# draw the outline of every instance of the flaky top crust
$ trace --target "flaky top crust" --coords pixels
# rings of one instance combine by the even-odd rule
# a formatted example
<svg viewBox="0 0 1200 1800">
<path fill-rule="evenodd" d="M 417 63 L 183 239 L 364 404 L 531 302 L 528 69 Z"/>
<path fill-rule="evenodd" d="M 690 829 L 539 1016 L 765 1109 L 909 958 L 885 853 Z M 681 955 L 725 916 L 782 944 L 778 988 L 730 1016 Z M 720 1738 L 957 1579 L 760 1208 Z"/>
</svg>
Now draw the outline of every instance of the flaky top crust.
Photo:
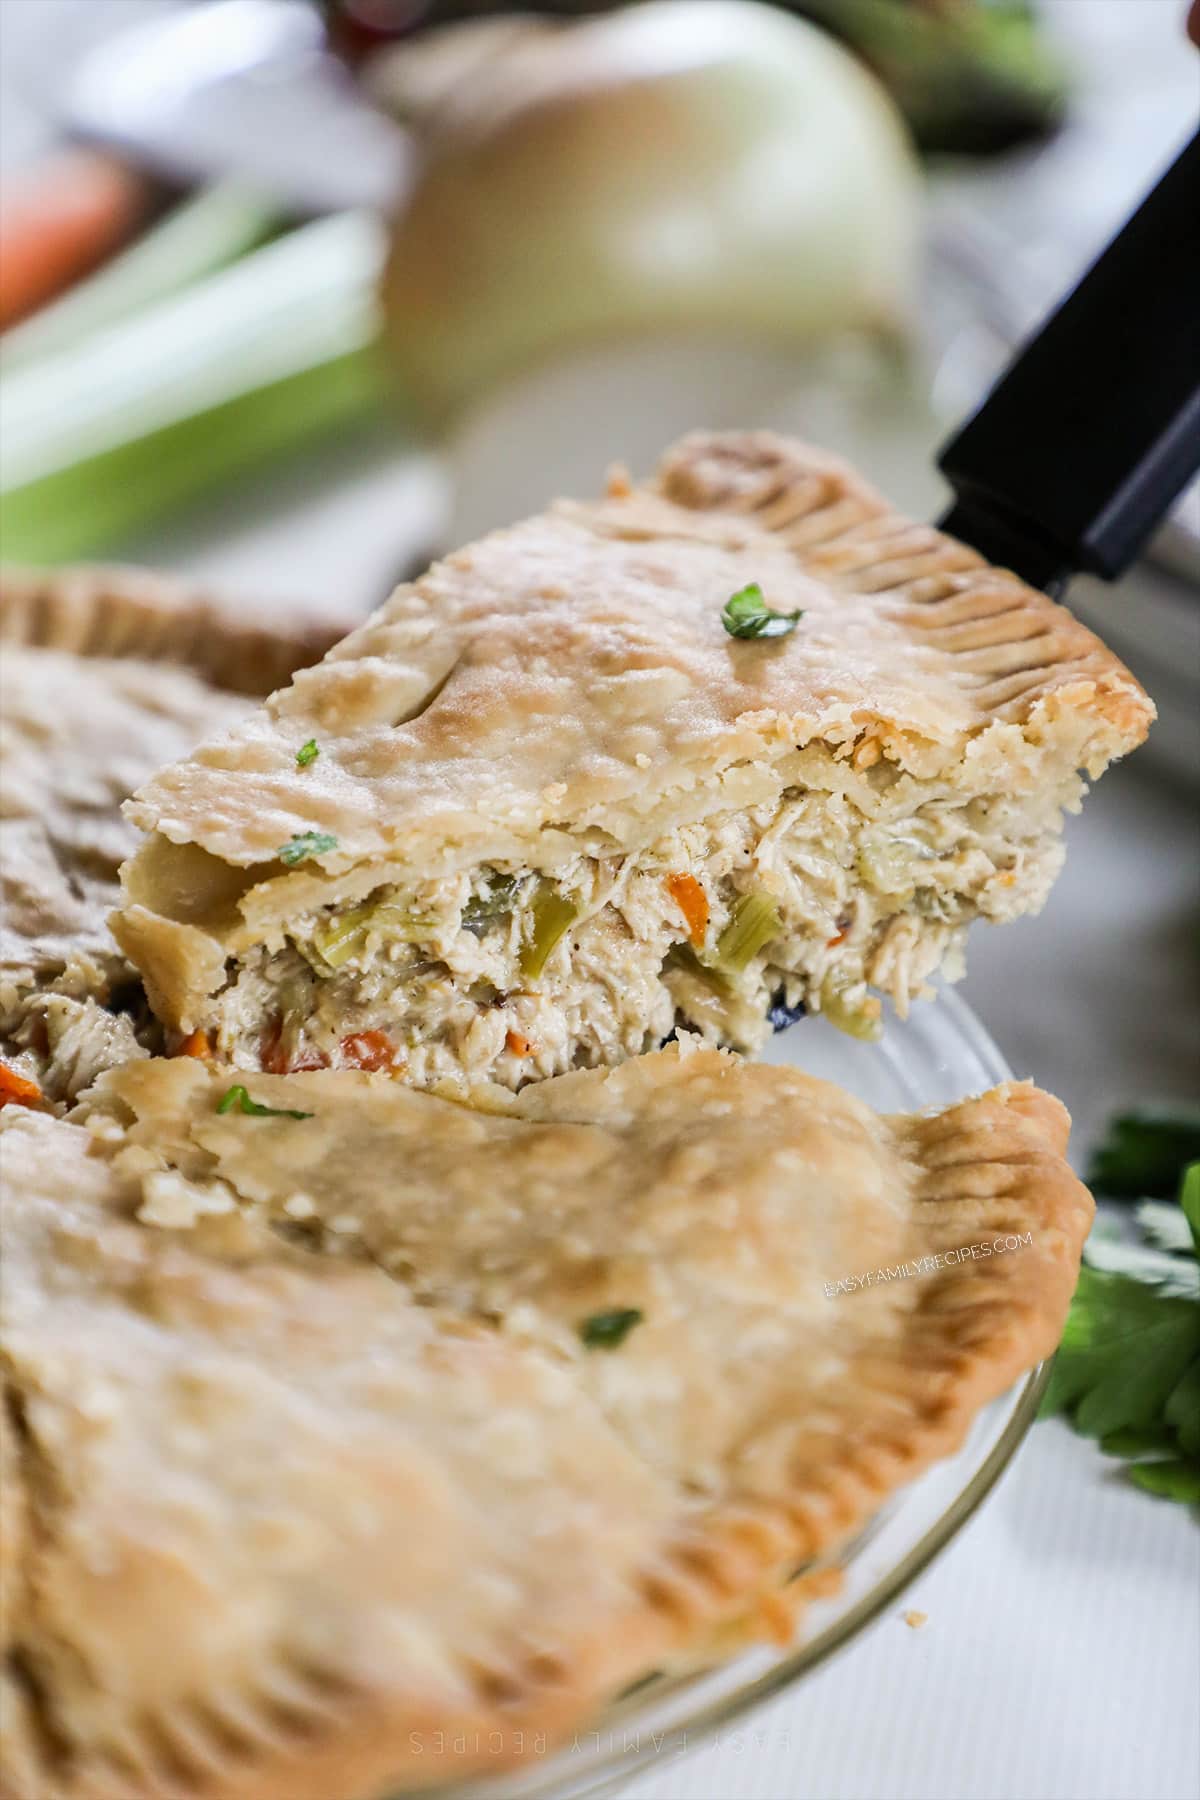
<svg viewBox="0 0 1200 1800">
<path fill-rule="evenodd" d="M 238 728 L 150 781 L 130 809 L 138 825 L 242 868 L 270 863 L 293 835 L 314 831 L 334 835 L 336 846 L 311 860 L 332 873 L 375 860 L 421 871 L 515 854 L 546 868 L 582 847 L 636 849 L 673 824 L 778 792 L 788 753 L 818 738 L 868 762 L 881 754 L 922 776 L 956 769 L 966 757 L 993 756 L 1016 790 L 1034 780 L 1024 748 L 1061 741 L 1063 763 L 1098 769 L 1143 738 L 1153 710 L 1131 673 L 1064 609 L 939 532 L 901 517 L 837 458 L 768 433 L 691 436 L 670 452 L 645 488 L 616 479 L 602 502 L 559 507 L 448 557 Z M 737 641 L 723 630 L 720 611 L 732 593 L 757 581 L 772 608 L 805 612 L 793 634 L 773 641 Z M 322 747 L 318 760 L 299 769 L 295 752 L 312 736 Z"/>
<path fill-rule="evenodd" d="M 975 1410 L 1057 1342 L 1092 1211 L 1066 1165 L 1063 1108 L 1029 1086 L 1009 1086 L 936 1115 L 884 1120 L 834 1087 L 683 1045 L 606 1072 L 572 1074 L 471 1110 L 356 1073 L 246 1077 L 254 1100 L 311 1118 L 217 1113 L 224 1078 L 191 1060 L 131 1064 L 103 1079 L 88 1127 L 28 1115 L 5 1123 L 4 1351 L 23 1547 L 7 1580 L 7 1646 L 42 1714 L 20 1711 L 6 1769 L 32 1769 L 37 1800 L 351 1800 L 499 1766 L 565 1731 L 636 1676 L 702 1649 L 729 1625 L 769 1630 L 788 1615 L 778 1584 L 793 1568 L 843 1543 L 895 1487 L 958 1444 Z M 643 1315 L 616 1348 L 584 1348 L 581 1323 L 618 1307 Z M 934 1266 L 848 1294 L 836 1283 L 922 1257 Z M 1012 1254 L 962 1258 L 962 1247 L 1029 1232 Z"/>
</svg>

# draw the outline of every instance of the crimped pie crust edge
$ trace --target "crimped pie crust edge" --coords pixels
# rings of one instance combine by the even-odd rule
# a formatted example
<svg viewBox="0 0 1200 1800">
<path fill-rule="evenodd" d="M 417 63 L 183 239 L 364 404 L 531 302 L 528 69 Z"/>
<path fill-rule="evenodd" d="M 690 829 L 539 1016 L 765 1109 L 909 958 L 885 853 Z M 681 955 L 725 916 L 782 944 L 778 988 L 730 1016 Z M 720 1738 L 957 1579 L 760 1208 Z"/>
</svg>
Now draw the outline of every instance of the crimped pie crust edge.
<svg viewBox="0 0 1200 1800">
<path fill-rule="evenodd" d="M 760 1630 L 778 1623 L 780 1597 L 773 1584 L 798 1563 L 828 1552 L 871 1516 L 894 1488 L 958 1446 L 978 1409 L 1055 1348 L 1093 1211 L 1090 1197 L 1063 1160 L 1068 1120 L 1060 1104 L 1027 1084 L 1011 1084 L 932 1116 L 896 1121 L 899 1138 L 920 1169 L 916 1202 L 945 1224 L 947 1245 L 992 1232 L 1032 1230 L 1035 1243 L 1020 1256 L 968 1263 L 924 1283 L 916 1321 L 928 1336 L 914 1367 L 879 1369 L 871 1376 L 911 1405 L 892 1429 L 844 1439 L 840 1455 L 775 1501 L 741 1501 L 716 1508 L 701 1533 L 682 1533 L 644 1575 L 641 1604 L 603 1641 L 581 1647 L 573 1669 L 552 1688 L 517 1685 L 501 1700 L 479 1691 L 477 1707 L 448 1719 L 401 1688 L 315 1692 L 304 1732 L 292 1738 L 266 1729 L 252 1759 L 210 1743 L 212 1765 L 203 1784 L 181 1782 L 162 1746 L 172 1743 L 171 1719 L 145 1721 L 148 1776 L 136 1800 L 179 1800 L 194 1793 L 208 1800 L 347 1800 L 499 1766 L 533 1750 L 536 1732 L 567 1732 L 627 1681 L 698 1644 L 737 1615 L 760 1613 Z M 126 1774 L 95 1768 L 80 1779 L 45 1791 L 44 1800 L 134 1800 Z M 452 1739 L 479 1733 L 479 1759 L 454 1756 Z M 438 1768 L 429 1752 L 430 1735 L 441 1733 L 450 1761 Z M 506 1751 L 488 1753 L 499 1733 Z M 192 1718 L 204 1717 L 202 1695 Z"/>
<path fill-rule="evenodd" d="M 316 661 L 352 626 L 353 621 L 302 613 L 288 619 L 282 609 L 218 599 L 192 583 L 156 570 L 124 565 L 83 564 L 43 569 L 6 565 L 0 568 L 0 644 L 71 652 L 80 657 L 178 663 L 225 691 L 263 697 L 287 682 L 295 671 Z"/>
</svg>

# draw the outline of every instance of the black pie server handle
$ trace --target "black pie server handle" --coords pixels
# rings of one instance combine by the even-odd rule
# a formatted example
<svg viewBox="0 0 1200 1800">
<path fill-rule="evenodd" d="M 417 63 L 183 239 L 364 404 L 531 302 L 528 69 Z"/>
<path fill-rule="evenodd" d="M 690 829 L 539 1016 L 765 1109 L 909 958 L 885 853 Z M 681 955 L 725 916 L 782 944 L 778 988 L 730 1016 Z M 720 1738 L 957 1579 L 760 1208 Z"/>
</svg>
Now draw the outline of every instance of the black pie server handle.
<svg viewBox="0 0 1200 1800">
<path fill-rule="evenodd" d="M 937 462 L 957 496 L 940 528 L 1047 592 L 1059 593 L 1075 571 L 1112 580 L 1123 572 L 1200 466 L 1200 137 L 1197 133 L 1109 246 L 1036 334 L 1023 346 L 977 412 L 943 448 Z"/>
</svg>

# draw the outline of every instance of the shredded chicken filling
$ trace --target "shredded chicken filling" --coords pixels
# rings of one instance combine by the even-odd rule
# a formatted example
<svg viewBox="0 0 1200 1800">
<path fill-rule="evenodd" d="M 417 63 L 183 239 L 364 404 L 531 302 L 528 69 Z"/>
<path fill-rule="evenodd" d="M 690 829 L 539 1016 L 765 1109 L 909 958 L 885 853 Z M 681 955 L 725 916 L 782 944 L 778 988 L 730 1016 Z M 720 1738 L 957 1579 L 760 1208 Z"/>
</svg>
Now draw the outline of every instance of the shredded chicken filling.
<svg viewBox="0 0 1200 1800">
<path fill-rule="evenodd" d="M 938 965 L 953 980 L 961 971 L 960 939 L 976 916 L 1001 921 L 1040 906 L 1061 864 L 1061 811 L 1077 808 L 1083 785 L 1075 775 L 1035 798 L 943 790 L 880 764 L 865 773 L 838 769 L 838 788 L 791 788 L 777 802 L 683 826 L 634 856 L 580 855 L 552 872 L 495 864 L 420 885 L 382 885 L 355 905 L 323 909 L 288 921 L 283 939 L 262 945 L 236 966 L 213 1021 L 219 1053 L 242 1066 L 283 1070 L 322 1066 L 388 1068 L 423 1086 L 445 1079 L 490 1078 L 511 1087 L 576 1067 L 612 1064 L 658 1045 L 678 1026 L 743 1050 L 759 1048 L 783 1012 L 820 1012 L 853 1035 L 875 1036 L 885 993 L 903 1015 Z"/>
</svg>

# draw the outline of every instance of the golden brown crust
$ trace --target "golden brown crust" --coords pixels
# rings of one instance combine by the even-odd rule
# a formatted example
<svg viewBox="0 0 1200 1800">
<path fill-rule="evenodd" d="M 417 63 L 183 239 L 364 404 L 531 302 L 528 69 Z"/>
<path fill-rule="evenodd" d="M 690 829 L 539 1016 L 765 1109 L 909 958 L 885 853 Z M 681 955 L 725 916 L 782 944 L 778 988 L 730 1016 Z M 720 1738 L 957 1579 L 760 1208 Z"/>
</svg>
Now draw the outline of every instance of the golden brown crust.
<svg viewBox="0 0 1200 1800">
<path fill-rule="evenodd" d="M 193 671 L 218 689 L 255 696 L 268 695 L 300 669 L 318 660 L 346 630 L 350 620 L 238 604 L 215 597 L 184 580 L 153 570 L 121 565 L 80 565 L 43 569 L 6 565 L 0 569 L 0 643 L 66 651 L 76 656 L 177 663 Z"/>
<path fill-rule="evenodd" d="M 6 1360 L 55 1501 L 36 1500 L 41 1549 L 11 1640 L 38 1671 L 72 1760 L 47 1758 L 44 1800 L 163 1800 L 202 1791 L 214 1800 L 355 1800 L 533 1756 L 633 1678 L 674 1658 L 699 1655 L 733 1624 L 779 1627 L 778 1584 L 792 1568 L 843 1543 L 897 1486 L 958 1444 L 979 1407 L 1055 1346 L 1092 1208 L 1064 1161 L 1065 1112 L 1029 1086 L 1011 1085 L 933 1116 L 889 1120 L 801 1074 L 683 1048 L 507 1095 L 492 1090 L 483 1114 L 352 1073 L 246 1078 L 256 1099 L 314 1115 L 285 1120 L 214 1111 L 222 1079 L 196 1064 L 137 1064 L 104 1078 L 90 1128 L 28 1117 L 10 1127 L 4 1282 Z M 625 1300 L 645 1315 L 617 1349 L 583 1351 L 578 1320 Z M 103 1689 L 89 1675 L 98 1620 L 104 1619 Z M 963 1254 L 964 1248 L 1028 1234 L 1010 1253 Z M 174 1656 L 148 1655 L 169 1612 Z M 879 1278 L 848 1293 L 828 1288 L 874 1267 Z M 180 1416 L 174 1368 L 187 1370 L 188 1409 Z M 264 1537 L 253 1521 L 268 1494 L 274 1525 Z"/>
<path fill-rule="evenodd" d="M 894 510 L 843 461 L 759 432 L 721 437 L 694 433 L 665 458 L 658 475 L 658 491 L 677 504 L 706 513 L 729 514 L 780 536 L 796 550 L 807 571 L 840 592 L 879 595 L 882 613 L 946 659 L 982 715 L 1027 726 L 1053 699 L 1058 709 L 1086 711 L 1110 724 L 1128 750 L 1144 739 L 1154 711 L 1139 683 L 1103 642 L 1066 609 L 1007 570 L 992 567 L 977 552 L 928 525 L 916 523 Z"/>
<path fill-rule="evenodd" d="M 900 517 L 837 458 L 766 432 L 690 437 L 668 454 L 652 483 L 631 489 L 621 481 L 598 504 L 565 504 L 457 553 L 396 594 L 370 621 L 238 727 L 147 783 L 128 810 L 150 837 L 130 869 L 118 934 L 175 1025 L 203 1017 L 212 972 L 301 912 L 386 881 L 410 884 L 496 861 L 554 873 L 576 856 L 635 854 L 687 823 L 774 802 L 797 782 L 797 751 L 815 744 L 859 769 L 880 761 L 968 798 L 990 791 L 1031 798 L 1054 793 L 1081 768 L 1095 774 L 1143 739 L 1154 710 L 1131 673 L 1063 609 L 944 535 Z M 802 610 L 796 631 L 769 643 L 733 640 L 721 625 L 723 603 L 752 581 L 777 611 Z M 327 840 L 289 874 L 278 861 L 279 847 L 308 832 Z M 185 858 L 201 898 L 183 915 L 172 896 Z M 322 746 L 317 761 L 298 767 L 296 750 L 311 736 Z M 202 898 L 211 882 L 223 896 L 206 911 Z"/>
</svg>

